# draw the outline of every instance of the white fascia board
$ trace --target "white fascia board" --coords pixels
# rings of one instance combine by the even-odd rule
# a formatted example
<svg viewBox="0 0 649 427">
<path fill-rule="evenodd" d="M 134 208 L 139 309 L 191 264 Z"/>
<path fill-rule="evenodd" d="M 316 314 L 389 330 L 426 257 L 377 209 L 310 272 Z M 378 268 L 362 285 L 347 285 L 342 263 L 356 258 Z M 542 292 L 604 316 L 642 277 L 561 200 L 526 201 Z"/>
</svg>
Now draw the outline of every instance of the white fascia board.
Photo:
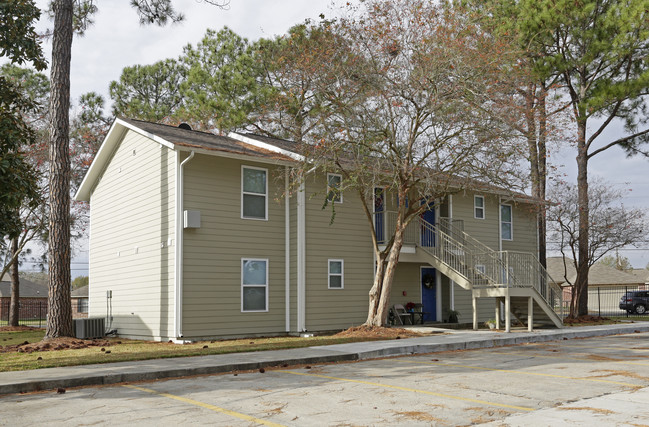
<svg viewBox="0 0 649 427">
<path fill-rule="evenodd" d="M 74 200 L 79 201 L 89 201 L 92 189 L 109 161 L 118 145 L 121 141 L 127 130 L 131 130 L 149 138 L 168 148 L 174 149 L 174 145 L 166 140 L 143 130 L 119 118 L 114 121 L 87 172 L 79 188 L 74 196 Z"/>
<path fill-rule="evenodd" d="M 295 166 L 295 162 L 284 160 L 266 158 L 234 153 L 196 148 L 177 145 L 176 144 L 175 149 L 182 152 L 195 152 L 196 154 L 200 154 L 219 157 L 241 160 L 248 162 L 264 163 L 264 164 L 288 166 Z"/>
<path fill-rule="evenodd" d="M 270 144 L 239 134 L 235 132 L 231 132 L 227 135 L 229 137 L 254 146 L 274 152 L 284 155 L 298 161 L 302 162 L 305 158 L 301 155 L 288 150 L 282 149 L 274 145 Z"/>
</svg>

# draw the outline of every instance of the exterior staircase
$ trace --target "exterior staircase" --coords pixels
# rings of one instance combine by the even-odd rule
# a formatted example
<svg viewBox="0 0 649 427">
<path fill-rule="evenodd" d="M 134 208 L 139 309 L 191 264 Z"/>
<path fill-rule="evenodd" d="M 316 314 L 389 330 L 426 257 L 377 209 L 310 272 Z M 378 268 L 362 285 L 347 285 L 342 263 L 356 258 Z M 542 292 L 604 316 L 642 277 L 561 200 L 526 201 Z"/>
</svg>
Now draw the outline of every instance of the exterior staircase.
<svg viewBox="0 0 649 427">
<path fill-rule="evenodd" d="M 497 298 L 505 303 L 506 330 L 510 329 L 510 314 L 532 328 L 532 323 L 550 324 L 559 328 L 563 327 L 564 309 L 561 289 L 552 279 L 534 255 L 530 253 L 506 251 L 495 251 L 463 231 L 462 222 L 446 218 L 439 218 L 437 224 L 433 225 L 419 217 L 406 227 L 404 235 L 404 245 L 414 246 L 419 256 L 463 288 L 471 291 L 474 302 L 474 328 L 477 328 L 476 298 Z M 396 219 L 396 212 L 384 212 L 386 230 L 393 230 Z"/>
</svg>

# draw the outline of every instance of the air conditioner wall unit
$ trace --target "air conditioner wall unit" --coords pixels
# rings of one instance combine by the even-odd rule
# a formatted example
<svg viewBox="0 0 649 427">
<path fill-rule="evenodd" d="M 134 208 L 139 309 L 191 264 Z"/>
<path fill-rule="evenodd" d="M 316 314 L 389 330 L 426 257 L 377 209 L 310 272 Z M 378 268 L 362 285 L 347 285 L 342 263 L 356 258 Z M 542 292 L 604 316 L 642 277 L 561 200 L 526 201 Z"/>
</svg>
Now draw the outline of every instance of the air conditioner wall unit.
<svg viewBox="0 0 649 427">
<path fill-rule="evenodd" d="M 105 334 L 104 318 L 85 318 L 81 319 L 74 319 L 74 329 L 75 337 L 81 339 L 102 338 Z"/>
</svg>

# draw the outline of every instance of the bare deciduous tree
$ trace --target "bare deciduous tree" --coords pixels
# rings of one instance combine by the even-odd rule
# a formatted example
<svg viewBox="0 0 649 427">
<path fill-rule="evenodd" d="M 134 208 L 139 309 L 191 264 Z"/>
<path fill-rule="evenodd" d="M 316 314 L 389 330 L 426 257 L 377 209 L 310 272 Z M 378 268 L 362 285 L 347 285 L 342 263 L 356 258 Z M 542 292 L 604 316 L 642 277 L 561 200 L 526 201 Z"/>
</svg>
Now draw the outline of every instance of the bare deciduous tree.
<svg viewBox="0 0 649 427">
<path fill-rule="evenodd" d="M 590 201 L 589 220 L 590 228 L 588 246 L 588 269 L 609 252 L 623 247 L 636 244 L 643 239 L 646 228 L 646 217 L 643 211 L 639 209 L 625 207 L 621 202 L 624 192 L 600 180 L 592 180 L 589 187 L 589 197 Z M 552 185 L 550 198 L 556 203 L 548 209 L 548 218 L 551 241 L 555 242 L 556 249 L 560 250 L 565 262 L 573 262 L 576 270 L 579 262 L 580 232 L 580 220 L 579 193 L 577 187 L 566 183 L 559 182 Z M 578 286 L 574 283 L 570 283 L 573 289 L 571 303 L 571 314 L 575 316 L 581 293 L 588 290 Z"/>
</svg>

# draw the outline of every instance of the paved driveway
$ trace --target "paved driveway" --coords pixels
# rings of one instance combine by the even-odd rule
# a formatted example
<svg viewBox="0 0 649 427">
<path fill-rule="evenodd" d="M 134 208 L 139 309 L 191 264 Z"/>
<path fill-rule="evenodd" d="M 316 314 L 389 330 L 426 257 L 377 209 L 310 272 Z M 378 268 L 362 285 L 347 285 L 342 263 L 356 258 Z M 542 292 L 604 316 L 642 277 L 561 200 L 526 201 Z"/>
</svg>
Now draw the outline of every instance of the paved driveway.
<svg viewBox="0 0 649 427">
<path fill-rule="evenodd" d="M 172 425 L 335 425 L 463 425 L 489 423 L 496 425 L 648 425 L 649 419 L 649 382 L 649 333 L 636 334 L 425 355 L 329 365 L 291 367 L 255 372 L 187 378 L 174 380 L 66 390 L 65 395 L 51 392 L 0 397 L 0 425 Z"/>
</svg>

